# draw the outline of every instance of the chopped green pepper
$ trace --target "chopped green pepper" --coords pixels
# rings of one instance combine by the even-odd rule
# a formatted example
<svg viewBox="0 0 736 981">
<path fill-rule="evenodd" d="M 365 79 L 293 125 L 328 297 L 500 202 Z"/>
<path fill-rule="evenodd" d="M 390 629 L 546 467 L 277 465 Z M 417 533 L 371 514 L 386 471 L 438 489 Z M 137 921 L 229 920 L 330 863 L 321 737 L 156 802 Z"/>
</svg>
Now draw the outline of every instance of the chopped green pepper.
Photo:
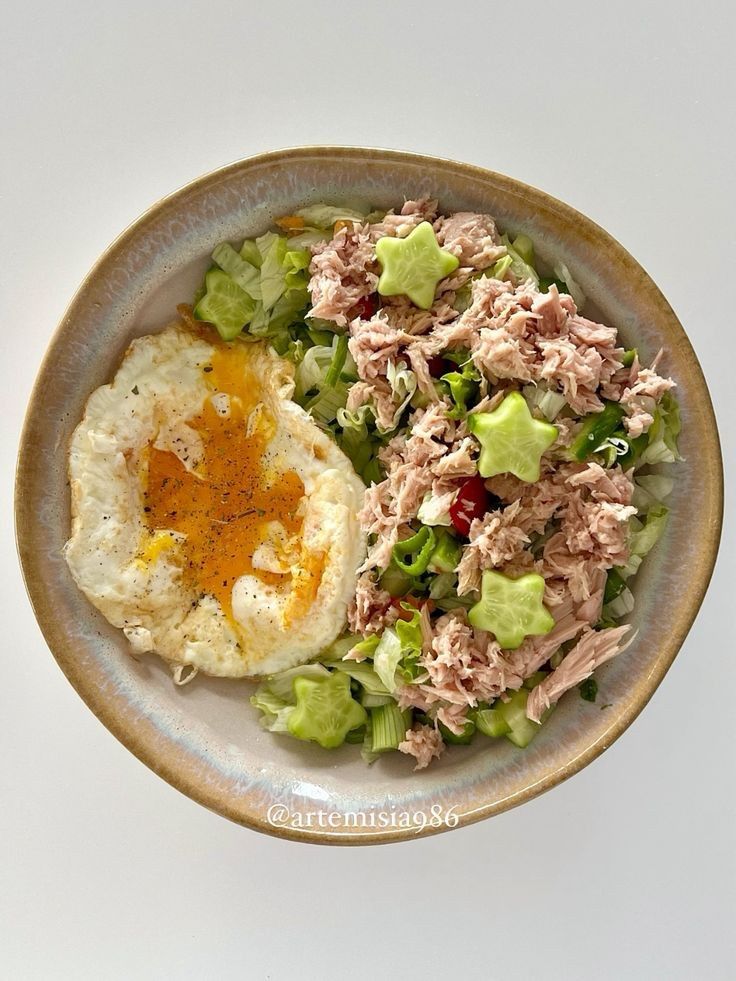
<svg viewBox="0 0 736 981">
<path fill-rule="evenodd" d="M 476 731 L 476 724 L 470 719 L 466 722 L 462 734 L 456 734 L 442 723 L 439 723 L 439 730 L 444 741 L 449 744 L 458 745 L 467 745 L 471 743 Z"/>
<path fill-rule="evenodd" d="M 462 544 L 444 528 L 438 528 L 435 533 L 436 545 L 430 559 L 428 566 L 429 571 L 440 573 L 451 573 L 456 570 L 462 555 Z"/>
<path fill-rule="evenodd" d="M 436 546 L 436 537 L 431 527 L 423 526 L 415 535 L 396 544 L 393 549 L 393 561 L 398 568 L 409 576 L 419 576 L 427 570 L 430 560 Z"/>
<path fill-rule="evenodd" d="M 480 377 L 472 362 L 468 362 L 460 371 L 449 372 L 441 376 L 441 380 L 449 386 L 450 392 L 454 407 L 449 413 L 452 418 L 464 418 L 467 412 L 468 401 L 478 392 L 478 384 Z"/>
<path fill-rule="evenodd" d="M 630 367 L 633 363 L 635 359 L 638 355 L 638 351 L 635 347 L 624 351 L 624 353 L 621 358 L 621 363 L 623 367 Z"/>
<path fill-rule="evenodd" d="M 601 412 L 591 414 L 586 417 L 579 432 L 571 446 L 571 452 L 574 458 L 582 461 L 596 451 L 604 442 L 616 432 L 625 413 L 624 407 L 618 403 L 608 401 Z"/>
<path fill-rule="evenodd" d="M 578 686 L 581 698 L 589 702 L 595 702 L 598 694 L 598 684 L 592 676 L 586 679 Z"/>
<path fill-rule="evenodd" d="M 556 285 L 559 293 L 568 293 L 567 284 L 559 278 L 549 277 L 541 277 L 539 283 L 540 292 L 547 293 L 551 285 Z"/>
</svg>

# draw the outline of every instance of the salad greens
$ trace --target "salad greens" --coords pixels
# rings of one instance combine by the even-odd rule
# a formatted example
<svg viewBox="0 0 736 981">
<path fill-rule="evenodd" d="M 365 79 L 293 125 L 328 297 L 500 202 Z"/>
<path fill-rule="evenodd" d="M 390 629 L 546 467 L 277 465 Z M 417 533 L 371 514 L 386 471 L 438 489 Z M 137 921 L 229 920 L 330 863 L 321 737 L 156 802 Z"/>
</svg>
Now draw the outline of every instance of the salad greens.
<svg viewBox="0 0 736 981">
<path fill-rule="evenodd" d="M 547 635 L 556 623 L 544 602 L 545 580 L 534 571 L 514 578 L 489 568 L 482 571 L 480 589 L 459 594 L 459 572 L 472 522 L 502 504 L 488 493 L 483 479 L 507 473 L 530 485 L 540 480 L 540 458 L 553 447 L 554 458 L 635 472 L 633 503 L 639 515 L 629 520 L 628 557 L 624 565 L 608 569 L 599 627 L 613 626 L 634 608 L 630 581 L 667 526 L 668 510 L 664 503 L 674 482 L 655 468 L 680 460 L 677 443 L 681 425 L 677 401 L 669 391 L 652 407 L 653 423 L 641 436 L 630 437 L 625 424 L 626 409 L 617 401 L 605 401 L 602 411 L 576 417 L 563 393 L 547 380 L 506 386 L 503 400 L 490 412 L 477 405 L 494 387 L 482 375 L 468 350 L 447 349 L 430 369 L 435 393 L 446 401 L 448 418 L 464 427 L 479 454 L 477 473 L 462 483 L 449 512 L 440 492 L 427 491 L 415 519 L 401 529 L 387 568 L 380 569 L 379 588 L 390 599 L 398 618 L 373 634 L 344 634 L 313 662 L 264 678 L 251 698 L 265 728 L 332 749 L 346 742 L 359 744 L 366 762 L 398 748 L 413 725 L 435 727 L 445 742 L 464 745 L 478 738 L 506 738 L 519 747 L 527 746 L 542 727 L 526 715 L 530 692 L 564 661 L 567 645 L 555 651 L 545 666 L 503 697 L 472 706 L 461 728 L 446 725 L 433 702 L 424 710 L 400 707 L 399 689 L 428 682 L 421 627 L 442 611 L 466 610 L 469 625 L 492 636 L 504 650 L 515 651 L 527 638 Z M 382 449 L 405 428 L 408 415 L 431 401 L 407 359 L 390 358 L 381 379 L 394 410 L 380 414 L 371 401 L 348 410 L 348 395 L 359 378 L 346 327 L 310 316 L 309 271 L 312 247 L 329 240 L 342 228 L 382 220 L 383 213 L 327 204 L 312 204 L 278 220 L 275 230 L 240 244 L 218 244 L 193 311 L 195 318 L 211 323 L 224 341 L 265 339 L 294 365 L 294 399 L 333 437 L 368 487 L 383 480 Z M 406 237 L 379 236 L 375 245 L 377 293 L 368 298 L 366 318 L 389 297 L 403 295 L 420 309 L 431 309 L 438 283 L 459 269 L 458 257 L 440 246 L 431 222 L 420 221 Z M 501 237 L 502 251 L 453 290 L 452 303 L 459 313 L 470 307 L 472 283 L 484 277 L 570 294 L 580 309 L 586 298 L 564 262 L 540 270 L 531 238 L 521 234 Z M 558 525 L 532 535 L 529 550 L 536 561 Z M 577 687 L 583 700 L 595 702 L 599 686 L 592 676 Z M 624 368 L 639 362 L 635 347 L 618 356 Z M 556 441 L 565 426 L 573 436 L 562 449 Z"/>
</svg>

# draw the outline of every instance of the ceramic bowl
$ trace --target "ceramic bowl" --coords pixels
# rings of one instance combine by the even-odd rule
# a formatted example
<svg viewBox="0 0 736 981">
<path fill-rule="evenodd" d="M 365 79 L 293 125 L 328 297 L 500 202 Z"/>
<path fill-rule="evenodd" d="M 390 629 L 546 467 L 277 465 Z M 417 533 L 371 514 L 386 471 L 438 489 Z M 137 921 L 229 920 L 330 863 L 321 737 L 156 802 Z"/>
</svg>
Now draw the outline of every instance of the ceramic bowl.
<svg viewBox="0 0 736 981">
<path fill-rule="evenodd" d="M 17 477 L 16 520 L 19 552 L 31 602 L 48 645 L 73 686 L 106 727 L 156 773 L 201 804 L 249 828 L 300 840 L 345 844 L 396 841 L 460 826 L 497 814 L 548 790 L 592 761 L 628 727 L 658 687 L 691 626 L 707 586 L 716 555 L 722 511 L 722 470 L 716 426 L 706 383 L 686 334 L 659 289 L 626 250 L 589 219 L 545 193 L 507 177 L 453 161 L 377 149 L 306 147 L 259 155 L 202 177 L 153 206 L 112 244 L 81 286 L 52 339 L 33 392 L 22 437 Z M 71 521 L 66 467 L 67 443 L 91 391 L 111 378 L 130 339 L 157 329 L 174 317 L 176 304 L 190 299 L 216 243 L 261 234 L 275 217 L 316 201 L 363 202 L 386 209 L 423 194 L 439 198 L 441 211 L 470 210 L 492 213 L 502 229 L 529 234 L 543 260 L 563 259 L 590 299 L 589 309 L 619 328 L 626 345 L 637 345 L 646 364 L 663 346 L 665 371 L 676 379 L 683 420 L 681 452 L 667 533 L 636 579 L 635 642 L 627 652 L 598 671 L 601 711 L 570 692 L 530 747 L 519 751 L 508 742 L 477 739 L 471 747 L 452 747 L 428 769 L 414 774 L 409 758 L 393 753 L 366 768 L 354 745 L 330 752 L 262 731 L 248 700 L 252 684 L 199 677 L 189 688 L 175 688 L 165 667 L 153 657 L 134 660 L 122 639 L 76 588 L 61 554 Z"/>
</svg>

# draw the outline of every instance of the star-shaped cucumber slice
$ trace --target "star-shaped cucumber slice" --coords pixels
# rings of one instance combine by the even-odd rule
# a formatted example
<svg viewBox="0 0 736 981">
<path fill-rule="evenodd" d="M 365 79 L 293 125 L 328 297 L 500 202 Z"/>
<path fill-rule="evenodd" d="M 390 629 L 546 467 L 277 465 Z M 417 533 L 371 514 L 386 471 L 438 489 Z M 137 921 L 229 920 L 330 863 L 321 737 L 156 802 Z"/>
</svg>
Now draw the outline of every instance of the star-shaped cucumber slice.
<svg viewBox="0 0 736 981">
<path fill-rule="evenodd" d="M 556 440 L 559 431 L 554 425 L 537 420 L 533 417 L 525 400 L 519 392 L 513 392 L 505 397 L 496 409 L 488 413 L 472 413 L 467 418 L 468 427 L 482 445 L 479 461 L 479 472 L 482 477 L 487 478 L 503 473 L 511 473 L 523 481 L 534 482 L 540 478 L 540 461 L 543 454 Z"/>
<path fill-rule="evenodd" d="M 426 221 L 421 223 L 405 238 L 383 237 L 376 244 L 376 255 L 382 270 L 378 285 L 378 293 L 384 296 L 405 295 L 418 307 L 428 309 L 432 306 L 437 284 L 460 265 L 457 257 L 440 248 L 431 224 Z"/>
<path fill-rule="evenodd" d="M 482 577 L 481 600 L 469 610 L 468 617 L 470 625 L 493 634 L 501 648 L 512 650 L 517 648 L 527 636 L 545 635 L 553 628 L 555 621 L 542 602 L 545 584 L 542 576 L 532 573 L 526 574 L 515 580 L 495 571 L 485 571 Z"/>
<path fill-rule="evenodd" d="M 367 717 L 365 709 L 351 696 L 349 675 L 336 671 L 323 679 L 315 679 L 301 676 L 294 679 L 293 689 L 297 705 L 288 717 L 287 726 L 290 733 L 298 739 L 315 741 L 325 748 L 334 748 L 341 745 L 349 731 L 365 724 Z"/>
</svg>

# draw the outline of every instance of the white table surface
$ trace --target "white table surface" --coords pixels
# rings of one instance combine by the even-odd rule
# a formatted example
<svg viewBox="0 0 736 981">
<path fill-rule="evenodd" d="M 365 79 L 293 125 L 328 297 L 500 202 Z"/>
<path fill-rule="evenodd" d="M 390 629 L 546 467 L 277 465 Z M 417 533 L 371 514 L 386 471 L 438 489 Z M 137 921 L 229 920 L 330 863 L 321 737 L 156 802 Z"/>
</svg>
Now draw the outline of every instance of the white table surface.
<svg viewBox="0 0 736 981">
<path fill-rule="evenodd" d="M 10 978 L 391 979 L 411 976 L 498 979 L 720 979 L 734 976 L 734 581 L 734 523 L 728 520 L 715 580 L 681 654 L 644 714 L 604 757 L 544 797 L 480 825 L 431 839 L 373 849 L 331 849 L 272 840 L 229 823 L 181 796 L 138 762 L 95 720 L 61 674 L 37 630 L 19 575 L 10 517 L 14 460 L 27 397 L 49 336 L 76 286 L 112 238 L 154 200 L 201 173 L 257 151 L 304 143 L 374 144 L 437 153 L 492 168 L 541 187 L 590 215 L 628 247 L 665 291 L 694 342 L 716 401 L 727 464 L 734 461 L 734 308 L 735 249 L 733 5 L 727 2 L 409 3 L 375 1 L 362 9 L 344 2 L 279 3 L 52 0 L 9 5 L 3 13 L 0 197 L 2 468 L 2 677 L 0 687 L 0 976 Z"/>
</svg>

